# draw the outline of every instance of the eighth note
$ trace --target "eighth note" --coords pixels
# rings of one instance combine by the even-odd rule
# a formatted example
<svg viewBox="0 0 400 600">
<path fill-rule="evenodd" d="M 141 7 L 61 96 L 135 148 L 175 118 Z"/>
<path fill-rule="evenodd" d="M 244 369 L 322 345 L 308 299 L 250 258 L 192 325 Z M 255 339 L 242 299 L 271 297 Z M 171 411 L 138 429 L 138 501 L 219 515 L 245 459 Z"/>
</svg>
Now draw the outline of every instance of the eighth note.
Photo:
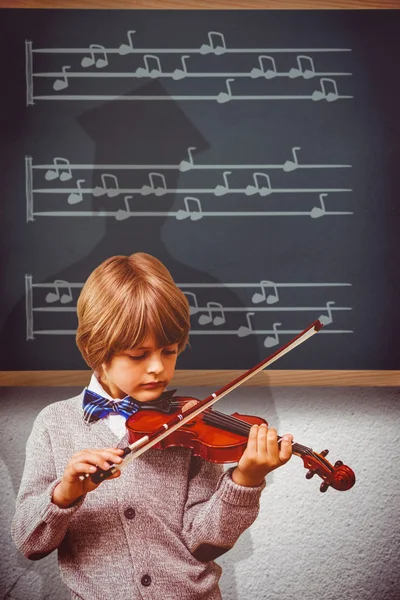
<svg viewBox="0 0 400 600">
<path fill-rule="evenodd" d="M 240 326 L 237 331 L 237 336 L 240 337 L 245 337 L 251 334 L 253 330 L 253 328 L 251 322 L 250 317 L 255 315 L 255 313 L 254 312 L 250 312 L 246 314 L 247 326 Z"/>
<path fill-rule="evenodd" d="M 189 217 L 191 221 L 195 221 L 199 220 L 203 217 L 202 212 L 201 204 L 198 198 L 192 197 L 185 197 L 184 199 L 185 209 L 179 209 L 176 214 L 176 220 L 183 220 Z M 190 208 L 190 201 L 194 206 L 194 210 Z"/>
<path fill-rule="evenodd" d="M 299 147 L 293 147 L 292 150 L 293 161 L 289 160 L 284 163 L 283 168 L 284 172 L 289 172 L 297 169 L 299 165 L 298 166 L 297 150 L 298 150 L 302 149 Z"/>
<path fill-rule="evenodd" d="M 227 92 L 220 92 L 217 97 L 217 102 L 220 103 L 225 103 L 231 100 L 232 99 L 232 95 L 230 82 L 232 82 L 236 80 L 232 78 L 228 78 L 230 79 L 227 79 L 225 83 L 226 83 Z"/>
<path fill-rule="evenodd" d="M 257 304 L 264 301 L 268 304 L 274 304 L 279 301 L 278 291 L 277 290 L 277 286 L 274 282 L 266 280 L 260 281 L 261 290 L 261 294 L 257 292 L 253 295 L 252 300 L 253 304 Z M 270 288 L 273 287 L 273 294 L 266 295 L 266 288 Z"/>
<path fill-rule="evenodd" d="M 186 61 L 187 58 L 190 58 L 190 55 L 185 55 L 181 56 L 182 69 L 178 68 L 174 70 L 172 74 L 172 78 L 175 80 L 179 80 L 185 78 L 187 74 L 187 70 Z"/>
<path fill-rule="evenodd" d="M 203 325 L 208 324 L 212 322 L 216 327 L 225 323 L 225 318 L 223 306 L 219 303 L 215 302 L 207 302 L 207 315 L 201 315 L 198 320 L 199 325 Z M 214 307 L 220 313 L 213 317 L 212 313 Z"/>
<path fill-rule="evenodd" d="M 133 214 L 130 209 L 128 200 L 133 198 L 133 196 L 125 196 L 124 199 L 125 209 L 119 209 L 115 215 L 115 219 L 118 221 L 126 220 L 128 218 Z"/>
<path fill-rule="evenodd" d="M 69 283 L 63 280 L 55 280 L 54 282 L 55 292 L 49 292 L 46 296 L 45 300 L 47 303 L 51 303 L 55 302 L 59 300 L 62 304 L 66 304 L 72 301 L 72 297 L 71 288 Z M 67 293 L 63 293 L 60 298 L 60 287 L 67 287 Z"/>
<path fill-rule="evenodd" d="M 61 79 L 56 79 L 54 83 L 53 84 L 53 89 L 56 91 L 60 91 L 67 88 L 69 84 L 68 81 L 68 77 L 66 71 L 66 70 L 71 68 L 71 66 L 64 66 L 63 65 L 62 70 L 63 75 Z"/>
<path fill-rule="evenodd" d="M 129 44 L 129 45 L 124 43 L 120 45 L 118 49 L 118 53 L 121 55 L 125 55 L 131 53 L 133 53 L 133 47 L 132 34 L 136 33 L 136 31 L 135 30 L 131 30 L 127 32 L 127 33 Z"/>
<path fill-rule="evenodd" d="M 315 101 L 325 99 L 329 102 L 334 101 L 338 99 L 338 93 L 337 86 L 335 80 L 328 78 L 321 78 L 320 82 L 321 86 L 321 90 L 315 90 L 312 95 L 312 100 Z M 326 83 L 331 83 L 334 91 L 327 92 L 327 88 Z"/>
<path fill-rule="evenodd" d="M 160 196 L 166 194 L 167 190 L 166 181 L 164 175 L 156 172 L 150 172 L 149 175 L 149 179 L 150 185 L 143 185 L 140 192 L 142 196 L 143 195 L 155 194 L 156 196 Z M 154 182 L 158 179 L 162 184 L 156 187 Z"/>
<path fill-rule="evenodd" d="M 326 307 L 328 312 L 328 316 L 326 315 L 320 315 L 319 318 L 320 322 L 325 326 L 332 323 L 333 322 L 332 313 L 330 306 L 332 306 L 336 303 L 333 301 L 329 301 L 326 303 Z"/>
<path fill-rule="evenodd" d="M 72 192 L 74 193 L 69 194 L 68 198 L 67 200 L 68 204 L 73 205 L 77 204 L 83 201 L 83 198 L 81 184 L 85 182 L 86 181 L 82 179 L 78 179 L 76 183 L 78 189 L 78 193 Z"/>
<path fill-rule="evenodd" d="M 253 68 L 250 73 L 250 77 L 253 78 L 265 77 L 266 79 L 270 79 L 276 77 L 277 71 L 275 61 L 272 57 L 265 55 L 259 55 L 258 60 L 260 68 Z M 270 68 L 265 69 L 264 64 L 265 61 L 262 59 L 267 59 L 268 63 L 271 65 L 272 69 Z"/>
<path fill-rule="evenodd" d="M 203 44 L 200 48 L 200 54 L 206 54 L 213 53 L 217 55 L 221 55 L 226 51 L 226 47 L 225 40 L 223 34 L 218 32 L 212 31 L 207 34 L 208 36 L 209 44 Z M 213 41 L 217 39 L 217 42 Z"/>
<path fill-rule="evenodd" d="M 259 172 L 254 172 L 253 177 L 254 185 L 248 185 L 245 190 L 245 195 L 248 196 L 253 195 L 258 193 L 259 195 L 263 197 L 271 194 L 272 192 L 271 184 L 269 176 L 267 174 Z M 259 179 L 263 179 L 267 184 L 263 186 L 260 186 Z"/>
<path fill-rule="evenodd" d="M 116 176 L 112 174 L 102 174 L 101 176 L 102 186 L 96 186 L 93 190 L 93 196 L 98 197 L 106 194 L 109 198 L 118 196 L 120 192 L 119 189 L 118 180 Z M 111 180 L 114 186 L 115 187 L 107 187 L 107 180 Z"/>
<path fill-rule="evenodd" d="M 145 67 L 138 67 L 135 72 L 138 77 L 149 77 L 154 79 L 162 75 L 162 70 L 160 61 L 158 57 L 152 54 L 148 54 L 143 56 Z M 151 60 L 157 65 L 153 68 L 151 68 Z"/>
<path fill-rule="evenodd" d="M 320 207 L 313 207 L 313 208 L 310 212 L 311 219 L 312 218 L 317 218 L 321 217 L 326 213 L 325 209 L 325 205 L 323 199 L 323 197 L 327 196 L 328 194 L 324 193 L 326 194 L 320 194 L 319 198 L 320 200 Z"/>
<path fill-rule="evenodd" d="M 45 178 L 48 182 L 58 178 L 62 181 L 67 181 L 72 178 L 72 174 L 70 166 L 70 162 L 66 159 L 58 157 L 53 159 L 54 166 L 54 170 L 50 169 L 45 173 Z"/>
<path fill-rule="evenodd" d="M 282 323 L 274 323 L 273 326 L 274 333 L 273 336 L 269 336 L 265 338 L 264 342 L 264 346 L 267 347 L 272 347 L 278 344 L 279 342 L 279 336 L 276 328 L 282 325 Z"/>
<path fill-rule="evenodd" d="M 226 195 L 229 191 L 229 185 L 226 177 L 232 173 L 231 171 L 224 171 L 223 174 L 224 185 L 217 185 L 214 190 L 214 195 L 219 196 Z"/>
<path fill-rule="evenodd" d="M 314 64 L 312 58 L 304 55 L 298 55 L 296 61 L 297 59 L 298 68 L 291 68 L 288 74 L 289 78 L 294 78 L 302 76 L 305 79 L 309 79 L 315 76 L 315 71 Z M 305 66 L 303 68 L 303 62 Z M 305 67 L 308 65 L 308 68 Z"/>
<path fill-rule="evenodd" d="M 82 60 L 80 65 L 85 68 L 95 65 L 97 69 L 98 68 L 103 68 L 108 65 L 108 59 L 105 50 L 104 46 L 96 44 L 91 44 L 89 48 L 90 56 L 85 56 Z M 96 59 L 94 50 L 100 50 L 102 55 L 103 56 Z"/>
<path fill-rule="evenodd" d="M 197 298 L 195 294 L 191 292 L 186 292 L 185 290 L 184 295 L 188 298 L 189 306 L 189 314 L 191 315 L 196 314 L 199 312 L 199 308 Z M 193 304 L 191 302 L 192 300 Z"/>
<path fill-rule="evenodd" d="M 193 164 L 192 150 L 196 150 L 196 147 L 189 147 L 188 150 L 188 156 L 189 160 L 182 160 L 180 164 L 179 165 L 179 169 L 182 173 L 189 170 L 193 167 L 194 163 Z"/>
</svg>

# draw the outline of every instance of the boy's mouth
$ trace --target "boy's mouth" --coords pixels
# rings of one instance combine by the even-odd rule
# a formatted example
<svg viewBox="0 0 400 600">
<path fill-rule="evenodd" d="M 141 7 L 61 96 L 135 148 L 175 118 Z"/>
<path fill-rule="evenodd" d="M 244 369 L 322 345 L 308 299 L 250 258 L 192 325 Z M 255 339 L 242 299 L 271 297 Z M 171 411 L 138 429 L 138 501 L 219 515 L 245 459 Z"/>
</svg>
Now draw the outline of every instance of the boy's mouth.
<svg viewBox="0 0 400 600">
<path fill-rule="evenodd" d="M 158 382 L 151 382 L 144 384 L 141 385 L 141 387 L 148 389 L 158 388 L 159 387 L 164 386 L 165 388 L 165 382 L 161 381 L 156 381 Z"/>
</svg>

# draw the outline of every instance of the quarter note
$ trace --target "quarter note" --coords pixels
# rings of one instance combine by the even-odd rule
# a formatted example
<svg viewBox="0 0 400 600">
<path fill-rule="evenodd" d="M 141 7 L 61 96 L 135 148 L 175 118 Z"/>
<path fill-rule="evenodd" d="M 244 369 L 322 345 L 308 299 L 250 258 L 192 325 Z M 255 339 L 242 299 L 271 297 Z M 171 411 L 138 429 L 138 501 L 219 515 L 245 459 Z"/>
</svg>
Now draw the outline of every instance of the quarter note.
<svg viewBox="0 0 400 600">
<path fill-rule="evenodd" d="M 325 208 L 323 197 L 325 197 L 329 194 L 324 193 L 319 195 L 320 205 L 320 207 L 313 207 L 313 208 L 310 212 L 311 219 L 312 218 L 317 218 L 321 217 L 326 213 Z"/>
<path fill-rule="evenodd" d="M 313 60 L 311 57 L 303 55 L 298 55 L 296 59 L 298 67 L 296 68 L 291 68 L 288 74 L 289 78 L 294 78 L 302 76 L 305 79 L 309 79 L 315 76 L 315 70 Z"/>
<path fill-rule="evenodd" d="M 67 159 L 59 157 L 55 157 L 53 161 L 54 165 L 54 169 L 49 169 L 45 174 L 45 178 L 48 182 L 56 179 L 60 179 L 62 181 L 67 181 L 72 179 L 72 174 L 70 166 L 70 162 Z"/>
<path fill-rule="evenodd" d="M 212 322 L 216 327 L 225 323 L 225 318 L 223 306 L 219 303 L 215 302 L 207 302 L 207 315 L 200 315 L 198 322 L 200 325 L 204 325 L 208 324 Z M 212 317 L 213 308 L 216 308 L 219 313 Z"/>
<path fill-rule="evenodd" d="M 158 57 L 152 54 L 148 54 L 143 56 L 145 67 L 138 67 L 135 72 L 138 77 L 149 77 L 154 79 L 158 77 L 162 74 L 162 70 L 160 61 Z M 152 61 L 155 66 L 154 68 L 151 68 Z"/>
<path fill-rule="evenodd" d="M 185 197 L 184 199 L 185 209 L 179 209 L 176 214 L 176 220 L 183 220 L 188 218 L 192 221 L 200 220 L 203 216 L 202 211 L 201 204 L 198 198 L 192 197 Z M 190 207 L 190 203 L 192 204 L 192 208 Z"/>
<path fill-rule="evenodd" d="M 229 191 L 229 185 L 226 177 L 232 173 L 231 171 L 224 171 L 223 174 L 224 185 L 217 185 L 214 190 L 214 195 L 219 196 L 226 195 Z"/>
<path fill-rule="evenodd" d="M 237 336 L 240 337 L 245 337 L 251 334 L 253 331 L 252 323 L 251 322 L 250 317 L 255 315 L 255 313 L 254 312 L 250 312 L 246 314 L 246 316 L 247 326 L 240 326 L 237 331 Z"/>
<path fill-rule="evenodd" d="M 261 55 L 257 58 L 260 66 L 259 68 L 253 68 L 250 73 L 250 77 L 253 78 L 265 77 L 266 79 L 270 79 L 276 77 L 277 73 L 276 65 L 275 61 L 271 56 L 265 55 Z M 269 67 L 265 68 L 264 63 L 266 62 Z"/>
<path fill-rule="evenodd" d="M 72 296 L 70 284 L 66 281 L 62 280 L 55 280 L 54 283 L 55 292 L 49 292 L 46 296 L 45 301 L 48 303 L 53 303 L 57 301 L 61 301 L 61 304 L 66 304 L 72 301 Z M 60 295 L 60 288 L 66 288 L 68 292 L 65 292 Z"/>
<path fill-rule="evenodd" d="M 134 30 L 129 30 L 127 33 L 129 44 L 125 44 L 125 43 L 121 44 L 118 49 L 118 53 L 121 55 L 125 55 L 131 53 L 133 53 L 134 48 L 133 47 L 132 35 L 137 32 Z"/>
<path fill-rule="evenodd" d="M 266 301 L 267 304 L 274 304 L 279 301 L 278 291 L 277 290 L 277 286 L 274 282 L 266 280 L 260 281 L 261 293 L 257 292 L 253 295 L 252 300 L 253 304 L 258 304 L 261 302 Z M 273 288 L 273 293 L 269 293 L 267 297 L 266 290 L 268 288 Z"/>
<path fill-rule="evenodd" d="M 321 90 L 315 90 L 312 95 L 312 101 L 318 101 L 324 99 L 329 102 L 334 101 L 338 99 L 338 93 L 337 86 L 335 80 L 328 78 L 321 78 L 320 82 Z M 333 91 L 327 92 L 328 86 L 325 84 L 330 83 L 332 84 Z"/>
<path fill-rule="evenodd" d="M 81 60 L 81 66 L 85 68 L 95 65 L 97 69 L 98 68 L 103 68 L 108 65 L 108 60 L 106 52 L 104 46 L 96 44 L 92 44 L 89 46 L 90 56 L 86 56 Z M 101 56 L 96 59 L 94 50 L 101 50 Z"/>
<path fill-rule="evenodd" d="M 193 166 L 193 161 L 192 150 L 196 150 L 196 147 L 189 147 L 187 151 L 188 153 L 188 160 L 182 160 L 180 164 L 179 165 L 179 169 L 182 173 L 183 172 L 190 170 Z"/>
<path fill-rule="evenodd" d="M 278 327 L 282 325 L 281 323 L 274 323 L 273 326 L 274 333 L 273 336 L 267 336 L 264 341 L 264 346 L 267 347 L 272 347 L 279 344 L 279 337 L 278 333 L 277 328 Z"/>
<path fill-rule="evenodd" d="M 86 181 L 82 179 L 78 179 L 76 183 L 78 190 L 77 194 L 74 192 L 70 193 L 67 200 L 68 204 L 73 205 L 77 204 L 83 201 L 83 198 L 81 184 L 85 182 Z"/>
<path fill-rule="evenodd" d="M 126 220 L 127 219 L 133 214 L 130 209 L 128 200 L 133 198 L 133 196 L 125 196 L 124 199 L 125 209 L 119 209 L 115 215 L 115 219 L 118 221 Z"/>
<path fill-rule="evenodd" d="M 54 83 L 53 84 L 53 89 L 56 91 L 60 91 L 67 88 L 69 84 L 68 79 L 68 77 L 66 71 L 72 67 L 68 66 L 64 66 L 63 65 L 62 70 L 63 75 L 61 79 L 56 79 Z"/>
<path fill-rule="evenodd" d="M 292 151 L 293 160 L 289 160 L 284 163 L 283 168 L 284 172 L 289 172 L 297 169 L 298 168 L 298 164 L 297 151 L 301 149 L 300 147 L 294 147 L 293 146 Z"/>
<path fill-rule="evenodd" d="M 150 185 L 143 185 L 140 192 L 143 195 L 155 194 L 157 196 L 163 195 L 167 192 L 167 188 L 165 179 L 164 175 L 156 172 L 151 172 L 153 173 L 149 173 L 149 179 Z M 162 185 L 156 185 L 157 179 Z"/>
<path fill-rule="evenodd" d="M 254 185 L 248 185 L 245 189 L 245 195 L 248 196 L 258 194 L 263 197 L 268 195 L 272 193 L 271 183 L 268 175 L 264 173 L 258 172 L 254 172 L 253 177 Z M 263 180 L 267 185 L 260 185 L 259 180 Z"/>
<path fill-rule="evenodd" d="M 333 322 L 332 313 L 330 306 L 332 306 L 336 303 L 333 301 L 328 301 L 326 304 L 326 308 L 328 312 L 328 315 L 320 315 L 319 319 L 324 326 L 325 326 L 332 323 Z"/>
<path fill-rule="evenodd" d="M 217 55 L 221 55 L 226 51 L 226 47 L 225 40 L 223 34 L 218 32 L 212 31 L 207 34 L 208 36 L 209 44 L 203 44 L 200 48 L 200 54 L 206 54 L 213 53 Z"/>
<path fill-rule="evenodd" d="M 185 78 L 187 74 L 187 70 L 186 61 L 187 58 L 190 58 L 190 55 L 182 55 L 181 58 L 182 68 L 180 69 L 178 68 L 174 70 L 172 74 L 172 78 L 175 80 L 179 80 Z"/>
<path fill-rule="evenodd" d="M 109 198 L 118 196 L 120 192 L 119 189 L 118 180 L 116 176 L 112 174 L 102 174 L 101 177 L 102 186 L 96 186 L 93 190 L 93 196 L 98 197 L 106 194 Z M 107 179 L 112 182 L 112 186 L 110 188 L 107 183 Z"/>
<path fill-rule="evenodd" d="M 227 92 L 220 92 L 217 97 L 217 102 L 220 103 L 225 103 L 231 100 L 232 99 L 232 95 L 230 82 L 232 82 L 236 80 L 232 78 L 228 78 L 230 79 L 227 79 L 225 83 L 226 83 Z"/>
</svg>

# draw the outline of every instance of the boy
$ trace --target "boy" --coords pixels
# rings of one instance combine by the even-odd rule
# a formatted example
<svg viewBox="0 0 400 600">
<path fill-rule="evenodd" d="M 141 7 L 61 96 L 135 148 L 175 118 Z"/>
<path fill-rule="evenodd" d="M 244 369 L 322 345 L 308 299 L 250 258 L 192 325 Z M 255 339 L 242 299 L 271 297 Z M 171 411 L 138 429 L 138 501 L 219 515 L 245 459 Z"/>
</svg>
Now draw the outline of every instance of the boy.
<svg viewBox="0 0 400 600">
<path fill-rule="evenodd" d="M 141 252 L 128 256 L 115 256 L 105 261 L 90 275 L 81 292 L 77 306 L 78 320 L 77 345 L 93 373 L 89 386 L 77 397 L 49 405 L 38 415 L 27 443 L 27 456 L 11 532 L 17 546 L 29 559 L 39 559 L 57 548 L 61 575 L 73 598 L 89 600 L 119 599 L 220 600 L 218 583 L 222 570 L 213 560 L 233 546 L 239 536 L 256 518 L 265 475 L 288 461 L 291 455 L 291 435 L 285 436 L 279 447 L 275 430 L 255 426 L 251 429 L 248 445 L 237 467 L 224 472 L 222 467 L 193 456 L 189 448 L 172 448 L 163 451 L 151 449 L 132 462 L 122 473 L 118 471 L 99 485 L 81 476 L 121 463 L 122 448 L 126 446 L 125 419 L 147 403 L 159 398 L 173 377 L 177 357 L 187 344 L 190 324 L 188 302 L 160 261 Z"/>
</svg>

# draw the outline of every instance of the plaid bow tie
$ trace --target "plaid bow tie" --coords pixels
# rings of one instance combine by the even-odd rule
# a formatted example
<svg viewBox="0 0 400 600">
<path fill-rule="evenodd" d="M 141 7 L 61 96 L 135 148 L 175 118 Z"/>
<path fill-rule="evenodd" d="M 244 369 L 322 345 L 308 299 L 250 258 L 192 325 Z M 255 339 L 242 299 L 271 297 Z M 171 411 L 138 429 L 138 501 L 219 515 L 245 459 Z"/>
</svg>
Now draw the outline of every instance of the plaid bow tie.
<svg viewBox="0 0 400 600">
<path fill-rule="evenodd" d="M 141 409 L 140 403 L 129 396 L 126 396 L 123 400 L 117 401 L 107 399 L 86 388 L 85 391 L 83 401 L 84 420 L 88 423 L 92 423 L 106 416 L 111 413 L 116 413 L 124 416 L 127 418 Z"/>
</svg>

